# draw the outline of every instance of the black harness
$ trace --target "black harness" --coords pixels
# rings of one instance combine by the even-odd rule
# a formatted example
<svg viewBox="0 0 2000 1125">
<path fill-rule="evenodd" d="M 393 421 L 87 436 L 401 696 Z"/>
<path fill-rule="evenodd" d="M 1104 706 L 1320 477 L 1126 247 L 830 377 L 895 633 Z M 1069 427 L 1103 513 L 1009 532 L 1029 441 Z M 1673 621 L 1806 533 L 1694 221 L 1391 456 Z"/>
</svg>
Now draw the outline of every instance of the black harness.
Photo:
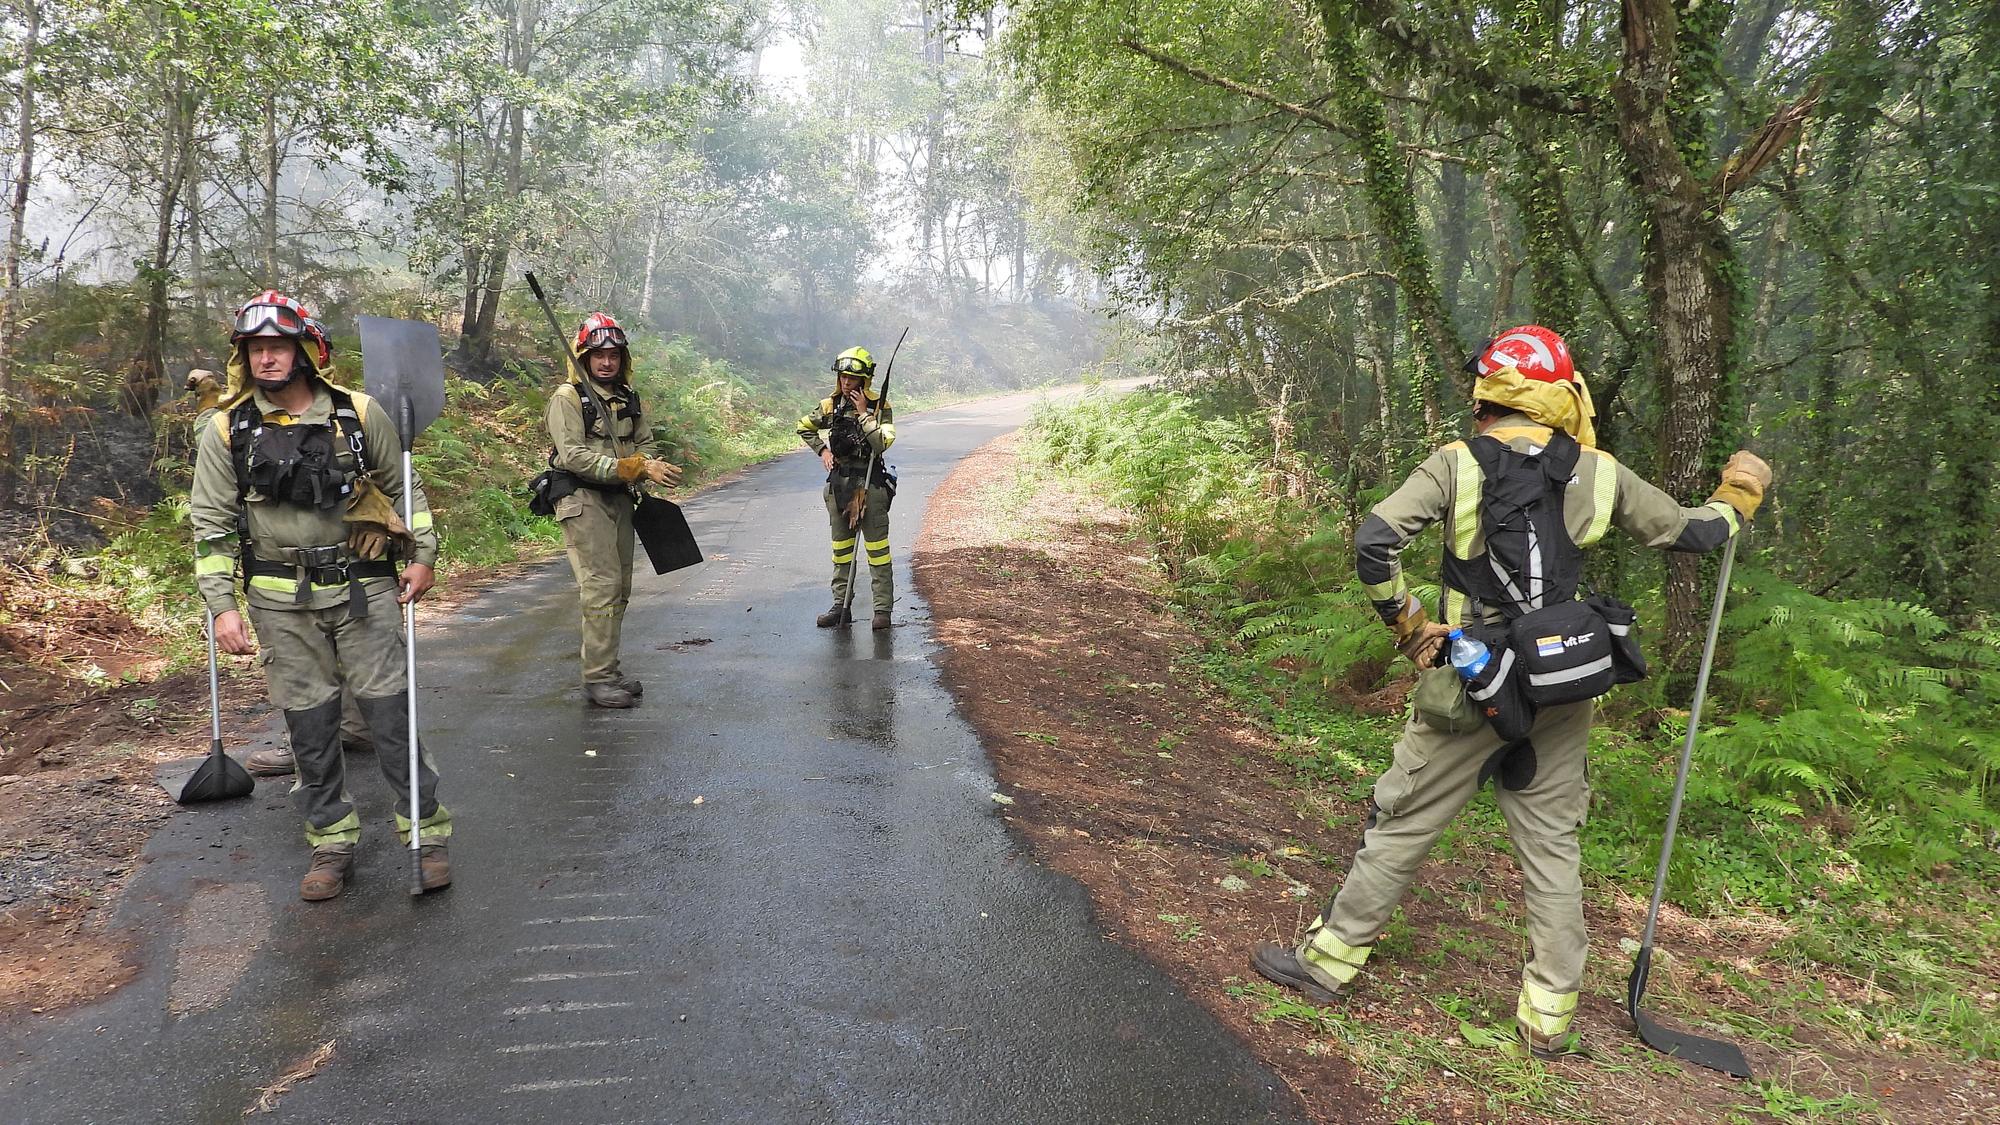
<svg viewBox="0 0 2000 1125">
<path fill-rule="evenodd" d="M 327 510 L 337 507 L 353 494 L 355 478 L 369 465 L 365 429 L 350 393 L 328 384 L 332 407 L 329 424 L 267 425 L 253 397 L 246 397 L 229 414 L 228 437 L 237 485 L 237 519 L 246 592 L 251 577 L 280 577 L 297 581 L 296 604 L 306 604 L 313 586 L 348 584 L 351 616 L 367 616 L 367 602 L 361 579 L 396 576 L 391 560 L 355 560 L 342 545 L 293 548 L 294 562 L 258 558 L 249 529 L 247 502 L 252 488 L 271 501 Z M 337 448 L 342 441 L 354 462 L 352 471 L 341 468 Z"/>
<path fill-rule="evenodd" d="M 1487 666 L 1467 683 L 1467 694 L 1502 737 L 1510 741 L 1527 735 L 1538 709 L 1597 698 L 1616 685 L 1644 679 L 1646 667 L 1631 631 L 1636 616 L 1628 605 L 1605 593 L 1578 599 L 1583 553 L 1569 533 L 1564 516 L 1566 494 L 1581 456 L 1581 447 L 1569 434 L 1554 429 L 1546 446 L 1537 453 L 1518 452 L 1496 438 L 1482 434 L 1467 444 L 1481 475 L 1478 516 L 1485 550 L 1463 560 L 1447 550 L 1441 567 L 1444 584 L 1471 597 L 1465 631 L 1486 644 L 1491 654 Z M 1482 607 L 1497 608 L 1507 623 L 1498 627 L 1484 625 Z"/>
<path fill-rule="evenodd" d="M 1486 550 L 1466 560 L 1446 551 L 1441 570 L 1444 583 L 1471 596 L 1475 602 L 1496 608 L 1510 621 L 1532 611 L 1575 599 L 1581 575 L 1582 552 L 1569 534 L 1564 517 L 1566 491 L 1581 455 L 1581 446 L 1565 432 L 1556 429 L 1545 448 L 1536 454 L 1518 452 L 1492 436 L 1479 436 L 1467 443 L 1483 477 L 1478 515 Z"/>
</svg>

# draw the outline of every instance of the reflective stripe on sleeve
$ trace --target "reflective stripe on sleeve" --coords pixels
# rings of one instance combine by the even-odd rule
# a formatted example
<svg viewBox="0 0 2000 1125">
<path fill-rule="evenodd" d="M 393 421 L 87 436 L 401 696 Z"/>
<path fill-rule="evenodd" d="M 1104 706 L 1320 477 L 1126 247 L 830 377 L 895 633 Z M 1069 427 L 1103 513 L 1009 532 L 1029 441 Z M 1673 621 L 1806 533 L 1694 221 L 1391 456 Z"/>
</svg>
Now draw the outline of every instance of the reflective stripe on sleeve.
<svg viewBox="0 0 2000 1125">
<path fill-rule="evenodd" d="M 1583 536 L 1577 540 L 1578 547 L 1588 547 L 1601 540 L 1608 531 L 1616 503 L 1617 483 L 1617 469 L 1609 455 L 1597 450 L 1588 450 L 1588 454 L 1597 457 L 1592 492 L 1592 514 Z"/>
<path fill-rule="evenodd" d="M 1455 500 L 1453 508 L 1450 549 L 1454 556 L 1462 560 L 1469 559 L 1478 530 L 1478 516 L 1483 478 L 1476 459 L 1464 442 L 1451 445 L 1454 461 L 1454 482 Z"/>
<path fill-rule="evenodd" d="M 197 558 L 194 565 L 194 572 L 197 576 L 226 575 L 232 571 L 234 559 L 220 553 L 203 555 Z"/>
</svg>

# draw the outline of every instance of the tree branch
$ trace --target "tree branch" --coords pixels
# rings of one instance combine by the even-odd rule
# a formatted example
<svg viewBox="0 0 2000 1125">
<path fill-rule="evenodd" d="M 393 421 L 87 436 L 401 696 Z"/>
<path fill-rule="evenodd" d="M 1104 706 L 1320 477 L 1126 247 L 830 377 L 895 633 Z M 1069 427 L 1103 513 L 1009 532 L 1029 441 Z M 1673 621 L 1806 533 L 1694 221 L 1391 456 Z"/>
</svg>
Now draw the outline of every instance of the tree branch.
<svg viewBox="0 0 2000 1125">
<path fill-rule="evenodd" d="M 1472 59 L 1420 34 L 1411 24 L 1407 13 L 1393 0 L 1354 0 L 1355 6 L 1367 17 L 1372 29 L 1400 53 L 1427 63 L 1448 77 L 1529 108 L 1570 116 L 1597 116 L 1607 105 L 1600 93 L 1540 85 L 1507 75 L 1480 61 Z"/>
<path fill-rule="evenodd" d="M 1344 135 L 1349 134 L 1333 117 L 1311 107 L 1287 101 L 1276 94 L 1208 71 L 1133 39 L 1121 39 L 1119 46 L 1149 59 L 1178 74 L 1270 105 L 1284 112 Z"/>
</svg>

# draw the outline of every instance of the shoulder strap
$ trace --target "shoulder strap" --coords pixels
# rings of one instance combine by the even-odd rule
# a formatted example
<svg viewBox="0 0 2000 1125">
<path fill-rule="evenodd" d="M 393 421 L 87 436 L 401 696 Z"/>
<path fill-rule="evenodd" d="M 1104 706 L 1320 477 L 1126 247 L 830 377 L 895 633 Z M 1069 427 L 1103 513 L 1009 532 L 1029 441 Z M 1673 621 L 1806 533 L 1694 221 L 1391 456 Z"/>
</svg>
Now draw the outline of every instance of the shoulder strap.
<svg viewBox="0 0 2000 1125">
<path fill-rule="evenodd" d="M 365 428 L 357 399 L 362 405 L 373 401 L 366 395 L 349 391 L 329 383 L 327 387 L 332 401 L 332 417 L 336 431 L 346 438 L 349 449 L 355 458 L 357 476 L 369 474 L 371 466 L 368 456 Z"/>
</svg>

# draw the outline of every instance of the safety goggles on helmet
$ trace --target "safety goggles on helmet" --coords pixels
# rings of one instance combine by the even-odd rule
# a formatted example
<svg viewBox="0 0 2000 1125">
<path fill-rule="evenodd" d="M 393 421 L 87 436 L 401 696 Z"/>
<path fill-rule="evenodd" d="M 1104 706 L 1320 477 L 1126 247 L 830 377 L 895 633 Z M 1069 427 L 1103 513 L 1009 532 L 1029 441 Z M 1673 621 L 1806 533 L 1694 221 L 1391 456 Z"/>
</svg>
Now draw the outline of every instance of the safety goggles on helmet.
<svg viewBox="0 0 2000 1125">
<path fill-rule="evenodd" d="M 872 363 L 856 357 L 844 356 L 835 361 L 833 369 L 837 374 L 845 375 L 866 376 L 871 375 L 874 368 Z"/>
<path fill-rule="evenodd" d="M 580 350 L 585 352 L 609 348 L 628 348 L 627 336 L 621 328 L 615 325 L 592 327 L 584 333 Z"/>
<path fill-rule="evenodd" d="M 287 300 L 282 303 L 261 301 L 247 304 L 237 311 L 233 324 L 233 339 L 257 336 L 278 336 L 298 338 L 308 334 L 308 318 L 301 307 Z"/>
</svg>

